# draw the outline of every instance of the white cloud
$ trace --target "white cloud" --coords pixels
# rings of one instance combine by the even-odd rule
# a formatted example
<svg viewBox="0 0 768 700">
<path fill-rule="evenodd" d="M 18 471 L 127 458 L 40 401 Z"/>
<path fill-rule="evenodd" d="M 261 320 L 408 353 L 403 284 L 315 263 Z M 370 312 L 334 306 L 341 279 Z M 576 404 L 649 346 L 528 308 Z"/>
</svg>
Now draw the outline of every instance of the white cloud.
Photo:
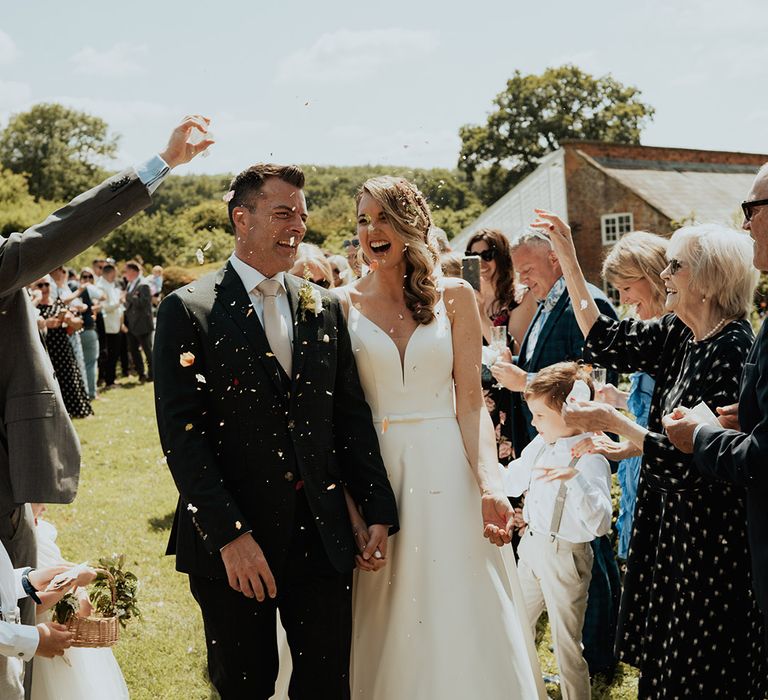
<svg viewBox="0 0 768 700">
<path fill-rule="evenodd" d="M 0 80 L 0 105 L 2 105 L 0 112 L 0 128 L 4 125 L 11 114 L 24 110 L 29 106 L 31 99 L 31 87 L 26 83 L 20 82 L 4 81 Z"/>
<path fill-rule="evenodd" d="M 342 30 L 321 35 L 310 47 L 296 51 L 285 59 L 279 67 L 276 78 L 279 83 L 297 80 L 328 82 L 347 81 L 371 74 L 384 66 L 397 62 L 402 63 L 433 52 L 438 44 L 436 32 L 396 28 L 361 31 Z"/>
<path fill-rule="evenodd" d="M 17 55 L 17 48 L 14 41 L 9 35 L 0 29 L 0 65 L 6 65 L 12 63 L 15 59 Z"/>
<path fill-rule="evenodd" d="M 137 75 L 145 72 L 141 61 L 148 52 L 147 45 L 135 45 L 121 42 L 108 49 L 100 51 L 89 46 L 82 48 L 70 58 L 75 67 L 75 72 L 84 75 L 107 77 L 120 77 Z"/>
</svg>

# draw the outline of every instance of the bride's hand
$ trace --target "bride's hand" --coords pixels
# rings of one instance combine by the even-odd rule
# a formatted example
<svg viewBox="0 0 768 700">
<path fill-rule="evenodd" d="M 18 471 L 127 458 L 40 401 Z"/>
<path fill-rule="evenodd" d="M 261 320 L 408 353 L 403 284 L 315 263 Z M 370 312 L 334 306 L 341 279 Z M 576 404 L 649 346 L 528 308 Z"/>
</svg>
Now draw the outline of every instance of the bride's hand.
<svg viewBox="0 0 768 700">
<path fill-rule="evenodd" d="M 383 568 L 386 564 L 386 540 L 389 527 L 378 525 L 373 525 L 370 527 L 366 527 L 364 521 L 361 526 L 357 526 L 353 525 L 353 532 L 359 552 L 355 559 L 358 568 L 364 571 L 369 571 L 376 572 Z M 372 545 L 371 541 L 374 536 L 380 544 L 375 546 L 375 551 L 371 552 Z M 366 549 L 370 557 L 365 558 Z M 385 528 L 382 533 L 382 527 Z"/>
<path fill-rule="evenodd" d="M 481 502 L 481 506 L 484 525 L 484 536 L 499 547 L 511 542 L 511 534 L 514 524 L 514 511 L 507 497 L 501 493 L 484 493 Z"/>
</svg>

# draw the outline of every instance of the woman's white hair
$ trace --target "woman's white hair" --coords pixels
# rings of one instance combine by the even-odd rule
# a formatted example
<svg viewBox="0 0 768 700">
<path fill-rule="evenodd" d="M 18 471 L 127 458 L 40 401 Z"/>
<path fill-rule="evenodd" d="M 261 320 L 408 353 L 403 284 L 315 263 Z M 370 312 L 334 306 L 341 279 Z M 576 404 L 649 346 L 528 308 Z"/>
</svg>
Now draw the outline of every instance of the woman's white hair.
<svg viewBox="0 0 768 700">
<path fill-rule="evenodd" d="M 667 250 L 668 259 L 677 259 L 689 265 L 691 270 L 690 285 L 691 289 L 712 300 L 726 318 L 743 318 L 748 316 L 753 308 L 755 289 L 760 275 L 753 265 L 753 241 L 746 233 L 718 224 L 702 224 L 680 228 L 672 235 Z"/>
</svg>

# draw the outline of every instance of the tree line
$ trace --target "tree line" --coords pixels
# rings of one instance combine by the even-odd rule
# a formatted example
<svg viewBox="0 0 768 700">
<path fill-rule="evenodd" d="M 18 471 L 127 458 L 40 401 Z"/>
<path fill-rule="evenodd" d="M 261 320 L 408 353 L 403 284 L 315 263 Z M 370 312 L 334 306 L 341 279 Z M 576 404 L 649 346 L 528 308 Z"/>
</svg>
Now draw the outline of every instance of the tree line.
<svg viewBox="0 0 768 700">
<path fill-rule="evenodd" d="M 436 222 L 451 238 L 536 167 L 539 161 L 566 139 L 586 139 L 639 144 L 642 128 L 653 118 L 653 108 L 641 101 L 638 88 L 625 86 L 611 76 L 594 77 L 569 64 L 528 76 L 516 71 L 495 99 L 484 123 L 460 127 L 461 149 L 454 169 L 369 166 L 303 166 L 307 175 L 306 195 L 310 212 L 307 240 L 336 251 L 355 231 L 354 194 L 367 177 L 383 174 L 404 176 L 415 182 L 427 197 Z M 117 152 L 120 139 L 101 118 L 54 103 L 43 103 L 12 116 L 0 135 L 0 236 L 25 229 L 74 196 L 99 182 L 110 172 L 109 164 Z M 170 176 L 154 196 L 151 208 L 123 224 L 100 244 L 101 252 L 121 260 L 137 256 L 150 263 L 188 265 L 195 262 L 197 248 L 205 248 L 208 260 L 221 260 L 231 252 L 232 240 L 223 199 L 232 174 Z"/>
</svg>

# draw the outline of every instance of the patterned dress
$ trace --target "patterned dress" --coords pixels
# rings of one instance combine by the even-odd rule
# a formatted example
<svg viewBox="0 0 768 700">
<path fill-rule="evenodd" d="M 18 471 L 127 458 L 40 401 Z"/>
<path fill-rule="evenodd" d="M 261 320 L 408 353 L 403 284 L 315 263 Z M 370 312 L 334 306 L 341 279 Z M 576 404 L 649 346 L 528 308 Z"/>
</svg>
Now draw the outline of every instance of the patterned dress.
<svg viewBox="0 0 768 700">
<path fill-rule="evenodd" d="M 513 425 L 510 414 L 512 407 L 511 393 L 507 388 L 499 387 L 487 367 L 482 365 L 482 386 L 486 406 L 490 414 L 495 430 L 497 446 L 498 461 L 505 466 L 514 459 L 512 440 Z M 490 318 L 492 326 L 497 327 L 501 326 L 505 327 L 509 324 L 510 309 L 504 309 Z M 507 344 L 509 347 L 509 333 L 507 333 Z M 488 345 L 484 338 L 483 344 Z"/>
<path fill-rule="evenodd" d="M 48 328 L 46 335 L 46 345 L 56 377 L 59 383 L 66 409 L 70 416 L 74 418 L 82 418 L 93 414 L 83 378 L 78 367 L 66 328 Z M 37 307 L 41 316 L 46 319 L 56 317 L 66 307 L 57 299 L 51 304 L 45 305 L 41 304 Z"/>
<path fill-rule="evenodd" d="M 662 433 L 661 417 L 680 405 L 691 407 L 704 400 L 710 408 L 734 403 L 738 398 L 741 371 L 753 339 L 752 327 L 744 320 L 731 322 L 713 338 L 695 343 L 691 330 L 672 314 L 655 321 L 615 320 L 601 315 L 586 340 L 585 356 L 619 372 L 644 371 L 656 380 L 645 443 L 616 644 L 622 660 L 640 669 L 639 698 L 732 698 L 740 700 L 764 699 L 768 684 L 761 616 L 752 593 L 743 490 L 725 483 L 705 481 L 693 464 L 691 456 L 677 451 Z"/>
</svg>

